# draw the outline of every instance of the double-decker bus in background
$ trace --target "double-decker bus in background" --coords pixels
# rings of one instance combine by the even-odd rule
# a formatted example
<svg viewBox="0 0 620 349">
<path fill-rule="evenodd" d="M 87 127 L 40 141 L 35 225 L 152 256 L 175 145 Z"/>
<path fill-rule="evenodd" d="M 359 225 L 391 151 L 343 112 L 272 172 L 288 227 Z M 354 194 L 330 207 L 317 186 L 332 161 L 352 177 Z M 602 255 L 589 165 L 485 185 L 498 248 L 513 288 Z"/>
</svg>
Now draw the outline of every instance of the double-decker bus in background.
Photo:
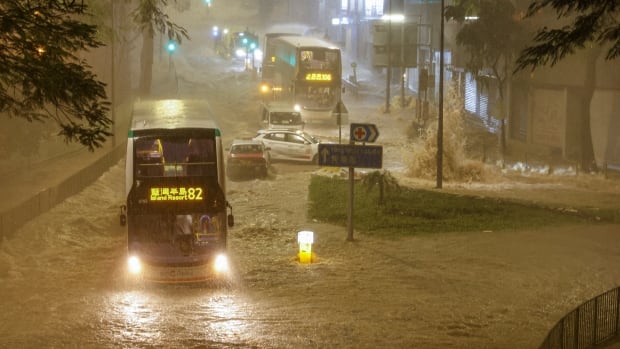
<svg viewBox="0 0 620 349">
<path fill-rule="evenodd" d="M 336 45 L 315 37 L 281 33 L 266 33 L 265 38 L 263 62 L 261 73 L 261 91 L 264 101 L 268 102 L 272 100 L 285 101 L 299 106 L 304 120 L 309 122 L 318 121 L 330 121 L 337 124 L 338 115 L 333 112 L 337 104 L 341 102 L 342 86 L 342 71 L 341 50 Z M 342 125 L 347 120 L 340 120 Z"/>
<path fill-rule="evenodd" d="M 225 171 L 221 132 L 212 119 L 207 115 L 208 103 L 200 101 L 168 100 L 136 102 L 127 141 L 126 164 L 126 205 L 121 206 L 121 225 L 127 225 L 128 263 L 129 272 L 138 275 L 144 280 L 155 282 L 201 282 L 225 277 L 228 266 L 226 252 L 228 227 L 234 224 L 231 207 L 226 200 Z"/>
</svg>

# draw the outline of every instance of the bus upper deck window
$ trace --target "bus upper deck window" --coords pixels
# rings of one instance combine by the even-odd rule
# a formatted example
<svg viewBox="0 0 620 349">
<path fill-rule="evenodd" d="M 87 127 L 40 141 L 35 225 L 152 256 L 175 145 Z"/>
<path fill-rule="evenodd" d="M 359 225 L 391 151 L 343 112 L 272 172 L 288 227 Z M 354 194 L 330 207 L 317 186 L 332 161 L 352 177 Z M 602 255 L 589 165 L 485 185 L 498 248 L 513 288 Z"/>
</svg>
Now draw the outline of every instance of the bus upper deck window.
<svg viewBox="0 0 620 349">
<path fill-rule="evenodd" d="M 188 162 L 198 162 L 211 161 L 214 156 L 213 141 L 208 139 L 189 139 L 188 144 L 188 154 L 187 158 Z"/>
<path fill-rule="evenodd" d="M 190 139 L 188 142 L 188 152 L 186 160 L 187 164 L 187 175 L 193 176 L 208 175 L 209 173 L 209 163 L 214 161 L 215 155 L 214 144 L 213 140 L 207 139 Z"/>
</svg>

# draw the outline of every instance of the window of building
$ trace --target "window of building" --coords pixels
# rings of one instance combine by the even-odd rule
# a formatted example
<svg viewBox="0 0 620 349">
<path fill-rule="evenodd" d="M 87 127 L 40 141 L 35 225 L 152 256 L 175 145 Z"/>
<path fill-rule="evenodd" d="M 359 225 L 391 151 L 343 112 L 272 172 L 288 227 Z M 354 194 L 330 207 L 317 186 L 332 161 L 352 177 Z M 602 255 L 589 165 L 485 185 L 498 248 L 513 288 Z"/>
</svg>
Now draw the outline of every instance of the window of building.
<svg viewBox="0 0 620 349">
<path fill-rule="evenodd" d="M 384 1 L 382 0 L 366 0 L 365 3 L 365 15 L 368 17 L 378 17 L 383 16 L 384 12 L 383 11 L 383 7 Z"/>
</svg>

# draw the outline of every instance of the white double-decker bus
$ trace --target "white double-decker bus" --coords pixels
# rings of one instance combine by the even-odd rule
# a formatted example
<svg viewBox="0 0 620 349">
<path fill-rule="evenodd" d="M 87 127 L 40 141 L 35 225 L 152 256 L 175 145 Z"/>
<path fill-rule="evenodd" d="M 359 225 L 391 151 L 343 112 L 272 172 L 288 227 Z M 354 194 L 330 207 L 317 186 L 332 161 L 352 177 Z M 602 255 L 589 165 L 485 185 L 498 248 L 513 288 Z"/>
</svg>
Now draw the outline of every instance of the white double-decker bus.
<svg viewBox="0 0 620 349">
<path fill-rule="evenodd" d="M 208 105 L 200 101 L 169 100 L 139 102 L 135 104 L 127 142 L 126 165 L 126 188 L 127 202 L 121 209 L 121 224 L 127 224 L 128 263 L 129 271 L 147 281 L 160 282 L 202 282 L 218 277 L 227 271 L 226 247 L 227 243 L 227 228 L 234 224 L 232 209 L 226 199 L 225 172 L 221 134 L 214 121 L 207 115 Z"/>
<path fill-rule="evenodd" d="M 333 113 L 336 106 L 341 100 L 342 86 L 342 71 L 341 50 L 335 45 L 326 41 L 313 37 L 282 33 L 266 33 L 265 38 L 265 43 L 263 63 L 261 73 L 261 92 L 265 101 L 275 100 L 284 101 L 300 107 L 303 119 L 310 122 L 319 120 L 337 123 L 337 115 Z"/>
</svg>

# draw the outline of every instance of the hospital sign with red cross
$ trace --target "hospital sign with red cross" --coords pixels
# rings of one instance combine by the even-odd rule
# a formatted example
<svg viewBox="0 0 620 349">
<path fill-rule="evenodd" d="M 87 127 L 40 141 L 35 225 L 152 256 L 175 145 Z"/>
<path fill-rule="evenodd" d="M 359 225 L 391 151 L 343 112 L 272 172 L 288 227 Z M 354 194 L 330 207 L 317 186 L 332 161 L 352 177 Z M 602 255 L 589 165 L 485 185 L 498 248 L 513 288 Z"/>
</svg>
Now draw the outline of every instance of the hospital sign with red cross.
<svg viewBox="0 0 620 349">
<path fill-rule="evenodd" d="M 350 140 L 354 142 L 367 142 L 372 143 L 378 138 L 379 134 L 377 127 L 373 124 L 369 124 L 351 123 L 350 126 Z"/>
</svg>

